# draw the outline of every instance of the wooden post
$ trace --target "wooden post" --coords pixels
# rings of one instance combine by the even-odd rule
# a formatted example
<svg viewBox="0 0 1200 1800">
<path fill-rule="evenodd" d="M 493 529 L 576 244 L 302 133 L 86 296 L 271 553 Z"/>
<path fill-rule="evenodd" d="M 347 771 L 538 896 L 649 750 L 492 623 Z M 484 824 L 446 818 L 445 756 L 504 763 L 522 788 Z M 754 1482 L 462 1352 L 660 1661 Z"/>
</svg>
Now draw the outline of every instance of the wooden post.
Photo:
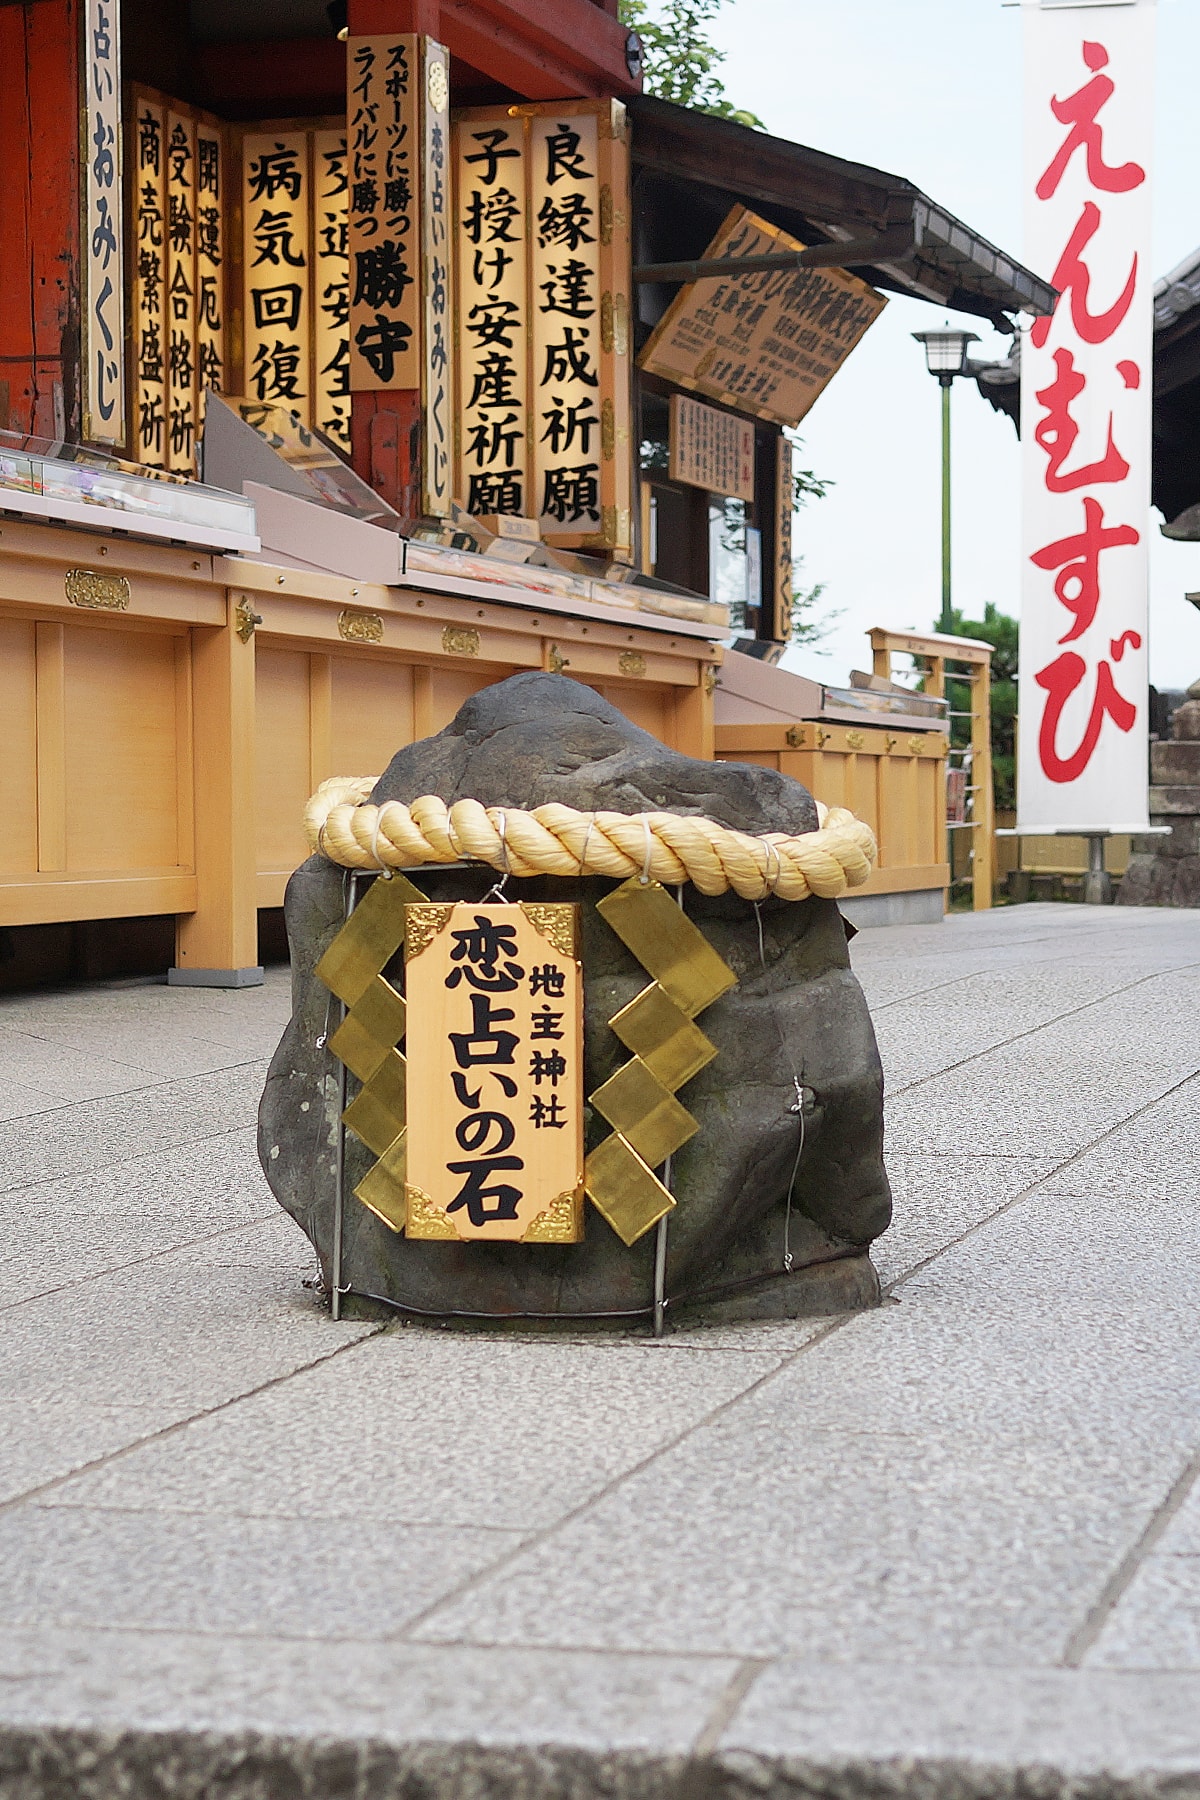
<svg viewBox="0 0 1200 1800">
<path fill-rule="evenodd" d="M 971 728 L 973 803 L 973 854 L 972 877 L 974 910 L 990 909 L 993 903 L 995 843 L 994 834 L 994 793 L 990 717 L 990 657 L 974 666 L 971 673 Z"/>
<path fill-rule="evenodd" d="M 712 689 L 709 671 L 715 664 L 699 666 L 697 685 L 675 689 L 673 748 L 682 754 L 711 762 L 715 756 Z"/>
<path fill-rule="evenodd" d="M 64 627 L 61 623 L 39 622 L 35 625 L 36 663 L 37 825 L 38 869 L 42 874 L 67 870 L 66 799 L 66 724 Z"/>
<path fill-rule="evenodd" d="M 191 633 L 197 904 L 196 913 L 180 917 L 177 929 L 177 962 L 167 978 L 174 985 L 237 987 L 260 985 L 264 975 L 257 956 L 257 901 L 255 823 L 255 650 L 252 632 L 245 643 L 238 636 L 234 611 L 236 596 L 228 594 L 229 620 L 223 628 L 193 628 Z"/>
<path fill-rule="evenodd" d="M 945 697 L 947 662 L 966 668 L 966 674 L 949 678 L 969 683 L 971 720 L 972 806 L 970 824 L 972 848 L 972 899 L 974 911 L 992 907 L 995 870 L 993 773 L 991 756 L 990 685 L 991 645 L 977 640 L 872 628 L 869 633 L 875 675 L 890 679 L 893 654 L 910 653 L 925 667 L 924 692 L 932 697 Z M 948 835 L 944 804 L 940 811 L 938 858 L 946 860 Z M 948 738 L 953 721 L 947 720 Z"/>
</svg>

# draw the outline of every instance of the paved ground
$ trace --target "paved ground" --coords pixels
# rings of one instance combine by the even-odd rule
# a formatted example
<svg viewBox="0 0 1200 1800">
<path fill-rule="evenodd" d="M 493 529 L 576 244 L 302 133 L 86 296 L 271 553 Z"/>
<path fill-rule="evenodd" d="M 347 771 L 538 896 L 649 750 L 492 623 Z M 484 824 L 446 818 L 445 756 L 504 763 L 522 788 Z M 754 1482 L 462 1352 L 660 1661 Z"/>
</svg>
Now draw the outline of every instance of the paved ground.
<svg viewBox="0 0 1200 1800">
<path fill-rule="evenodd" d="M 331 1796 L 619 1795 L 1195 1793 L 1200 1790 L 1200 1150 L 1200 914 L 1034 906 L 859 936 L 852 954 L 872 1004 L 889 1079 L 889 1143 L 898 1222 L 878 1249 L 889 1301 L 871 1316 L 618 1341 L 512 1341 L 331 1321 L 302 1283 L 313 1267 L 304 1239 L 275 1208 L 255 1165 L 251 1118 L 288 999 L 281 971 L 257 994 L 122 985 L 8 1000 L 0 1009 L 0 1781 L 2 1795 Z"/>
</svg>

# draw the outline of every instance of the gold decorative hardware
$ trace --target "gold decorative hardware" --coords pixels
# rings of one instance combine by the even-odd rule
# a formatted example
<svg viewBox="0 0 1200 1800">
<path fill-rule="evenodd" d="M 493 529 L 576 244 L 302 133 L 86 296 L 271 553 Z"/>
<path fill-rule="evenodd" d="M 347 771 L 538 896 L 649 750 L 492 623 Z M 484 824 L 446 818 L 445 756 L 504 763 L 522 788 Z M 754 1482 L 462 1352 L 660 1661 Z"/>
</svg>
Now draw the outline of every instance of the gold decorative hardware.
<svg viewBox="0 0 1200 1800">
<path fill-rule="evenodd" d="M 620 653 L 618 660 L 619 671 L 623 674 L 631 676 L 644 676 L 646 672 L 646 660 L 644 655 L 637 651 L 625 651 Z"/>
<path fill-rule="evenodd" d="M 705 696 L 712 697 L 718 684 L 718 670 L 716 665 L 710 664 L 705 666 L 703 678 Z"/>
<path fill-rule="evenodd" d="M 860 751 L 865 748 L 866 742 L 865 732 L 855 729 L 846 731 L 846 742 L 847 748 L 853 751 Z"/>
<path fill-rule="evenodd" d="M 817 749 L 822 749 L 830 739 L 832 734 L 823 728 L 817 726 L 815 735 Z"/>
<path fill-rule="evenodd" d="M 524 1243 L 574 1243 L 582 1240 L 582 1190 L 568 1190 L 555 1198 L 547 1209 L 535 1217 L 520 1241 Z"/>
<path fill-rule="evenodd" d="M 926 740 L 923 736 L 916 735 L 909 737 L 907 747 L 910 754 L 915 756 L 920 754 L 926 748 Z"/>
<path fill-rule="evenodd" d="M 791 748 L 796 749 L 805 747 L 807 743 L 807 731 L 805 727 L 794 725 L 787 729 L 786 736 L 787 745 Z"/>
<path fill-rule="evenodd" d="M 562 673 L 564 669 L 570 666 L 570 659 L 563 656 L 557 644 L 550 644 L 547 655 L 548 671 L 558 674 Z"/>
<path fill-rule="evenodd" d="M 607 353 L 613 352 L 617 347 L 617 301 L 622 297 L 613 295 L 611 291 L 604 291 L 601 300 L 601 339 L 602 349 Z"/>
<path fill-rule="evenodd" d="M 476 656 L 479 652 L 481 640 L 477 629 L 447 625 L 442 629 L 441 642 L 443 651 L 449 654 L 468 656 Z"/>
<path fill-rule="evenodd" d="M 258 625 L 263 624 L 262 616 L 254 611 L 247 597 L 242 596 L 236 605 L 234 614 L 236 632 L 242 644 L 248 644 Z"/>
<path fill-rule="evenodd" d="M 900 740 L 894 735 L 888 734 L 886 738 L 886 752 L 889 753 L 895 749 Z"/>
<path fill-rule="evenodd" d="M 407 1214 L 406 1235 L 411 1239 L 457 1240 L 458 1236 L 453 1223 L 424 1190 L 412 1185 L 406 1185 Z"/>
<path fill-rule="evenodd" d="M 613 198 L 611 187 L 607 184 L 603 184 L 600 189 L 599 200 L 599 221 L 600 241 L 603 246 L 609 246 L 612 241 L 614 216 Z"/>
<path fill-rule="evenodd" d="M 576 957 L 576 909 L 573 904 L 555 903 L 542 904 L 521 902 L 521 910 L 535 928 L 560 954 L 572 958 Z"/>
<path fill-rule="evenodd" d="M 445 63 L 439 59 L 431 58 L 427 67 L 427 93 L 430 106 L 433 112 L 440 113 L 445 109 L 448 101 L 448 83 Z"/>
<path fill-rule="evenodd" d="M 81 569 L 72 569 L 65 573 L 64 582 L 65 596 L 69 603 L 81 609 L 123 611 L 128 609 L 131 596 L 130 584 L 124 576 L 103 575 L 93 571 Z"/>
<path fill-rule="evenodd" d="M 602 401 L 600 434 L 602 454 L 605 460 L 611 460 L 614 454 L 616 437 L 614 404 L 611 398 L 606 398 Z"/>
<path fill-rule="evenodd" d="M 613 298 L 613 347 L 616 354 L 620 356 L 626 355 L 628 351 L 629 329 L 629 312 L 628 299 L 624 294 L 618 293 Z"/>
<path fill-rule="evenodd" d="M 445 929 L 453 910 L 452 904 L 413 904 L 407 909 L 405 937 L 405 963 L 420 955 L 440 932 Z"/>
<path fill-rule="evenodd" d="M 339 613 L 337 623 L 340 636 L 346 641 L 364 643 L 380 643 L 383 638 L 383 620 L 381 614 L 354 608 L 344 608 Z"/>
</svg>

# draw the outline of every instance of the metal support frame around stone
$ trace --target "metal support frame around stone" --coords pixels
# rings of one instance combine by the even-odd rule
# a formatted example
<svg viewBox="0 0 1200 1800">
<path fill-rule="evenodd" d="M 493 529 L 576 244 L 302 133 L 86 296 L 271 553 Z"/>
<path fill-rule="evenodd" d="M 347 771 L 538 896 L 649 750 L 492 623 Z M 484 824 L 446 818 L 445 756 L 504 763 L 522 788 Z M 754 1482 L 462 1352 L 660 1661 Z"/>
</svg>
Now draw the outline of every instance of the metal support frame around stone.
<svg viewBox="0 0 1200 1800">
<path fill-rule="evenodd" d="M 672 1156 L 699 1127 L 674 1094 L 718 1053 L 692 1020 L 736 982 L 736 976 L 683 911 L 682 888 L 673 903 L 660 883 L 634 877 L 598 902 L 596 909 L 652 978 L 650 985 L 614 1015 L 609 1024 L 634 1056 L 589 1097 L 614 1130 L 588 1157 L 585 1187 L 595 1206 L 629 1246 L 657 1223 L 652 1304 L 635 1315 L 650 1314 L 656 1338 L 665 1332 L 665 1280 L 668 1218 L 676 1203 L 671 1187 Z M 330 1272 L 332 1317 L 340 1319 L 342 1298 L 353 1291 L 343 1283 L 345 1223 L 345 1132 L 348 1125 L 378 1159 L 355 1189 L 356 1198 L 393 1230 L 404 1229 L 405 1160 L 404 1055 L 405 1001 L 382 973 L 403 945 L 407 907 L 427 899 L 400 871 L 377 877 L 362 904 L 357 901 L 357 873 L 347 872 L 343 925 L 315 969 L 338 1002 L 342 1016 L 326 1044 L 338 1060 L 338 1111 L 335 1138 L 335 1210 Z M 347 1105 L 347 1071 L 361 1081 L 359 1094 Z M 425 865 L 432 873 L 467 865 Z"/>
</svg>

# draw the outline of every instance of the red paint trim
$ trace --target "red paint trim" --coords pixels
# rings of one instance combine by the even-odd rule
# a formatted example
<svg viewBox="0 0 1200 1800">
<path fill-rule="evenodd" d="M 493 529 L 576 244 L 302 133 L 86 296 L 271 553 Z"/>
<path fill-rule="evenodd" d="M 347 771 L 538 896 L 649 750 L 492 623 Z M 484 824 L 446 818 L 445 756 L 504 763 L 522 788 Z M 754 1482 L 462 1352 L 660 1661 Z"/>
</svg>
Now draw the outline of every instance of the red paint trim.
<svg viewBox="0 0 1200 1800">
<path fill-rule="evenodd" d="M 352 396 L 352 464 L 358 474 L 405 518 L 416 518 L 421 514 L 421 395 L 415 390 L 387 390 L 383 391 L 355 391 Z"/>
<path fill-rule="evenodd" d="M 349 0 L 349 22 L 353 33 L 424 30 L 448 46 L 452 54 L 486 74 L 490 80 L 530 100 L 641 92 L 640 83 L 631 80 L 625 62 L 626 29 L 606 8 L 584 0 L 490 0 Z"/>
<path fill-rule="evenodd" d="M 0 6 L 0 66 L 5 72 L 5 102 L 0 108 L 0 330 L 0 375 L 9 383 L 9 428 L 54 437 L 54 382 L 62 381 L 67 436 L 78 438 L 80 431 L 79 356 L 79 75 L 79 14 L 76 0 L 40 0 L 36 6 Z"/>
</svg>

